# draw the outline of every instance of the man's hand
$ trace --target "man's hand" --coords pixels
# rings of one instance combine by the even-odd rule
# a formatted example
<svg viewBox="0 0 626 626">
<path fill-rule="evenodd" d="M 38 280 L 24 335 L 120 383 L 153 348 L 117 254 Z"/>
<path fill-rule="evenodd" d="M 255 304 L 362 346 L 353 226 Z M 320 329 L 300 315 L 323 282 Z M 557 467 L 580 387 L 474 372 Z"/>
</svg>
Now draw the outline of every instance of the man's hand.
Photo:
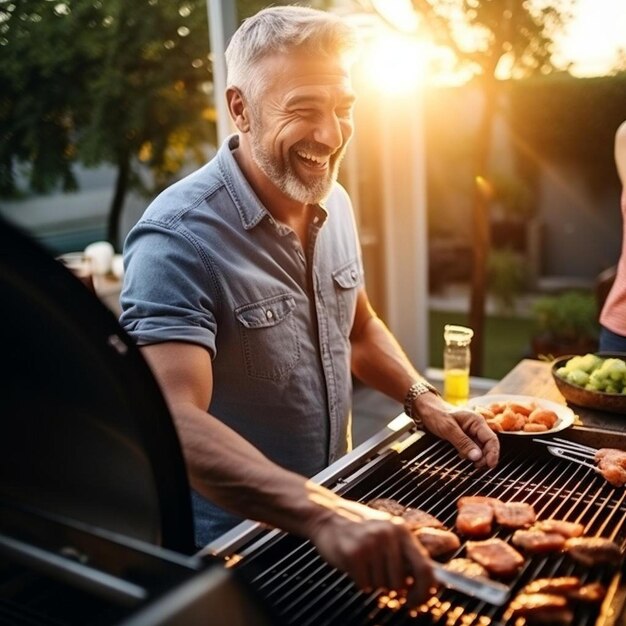
<svg viewBox="0 0 626 626">
<path fill-rule="evenodd" d="M 461 457 L 473 461 L 477 468 L 487 467 L 492 468 L 497 465 L 499 457 L 499 442 L 497 436 L 489 427 L 483 417 L 476 412 L 451 405 L 435 394 L 428 393 L 417 396 L 415 409 L 422 419 L 426 429 L 433 434 L 450 442 L 459 452 Z"/>
<path fill-rule="evenodd" d="M 310 498 L 325 509 L 325 513 L 313 523 L 307 533 L 323 558 L 333 566 L 347 573 L 361 589 L 366 591 L 380 588 L 388 590 L 407 590 L 407 601 L 410 606 L 418 606 L 435 592 L 436 586 L 427 552 L 414 536 L 402 519 L 355 502 L 343 499 L 324 489 L 309 483 L 311 491 Z"/>
</svg>

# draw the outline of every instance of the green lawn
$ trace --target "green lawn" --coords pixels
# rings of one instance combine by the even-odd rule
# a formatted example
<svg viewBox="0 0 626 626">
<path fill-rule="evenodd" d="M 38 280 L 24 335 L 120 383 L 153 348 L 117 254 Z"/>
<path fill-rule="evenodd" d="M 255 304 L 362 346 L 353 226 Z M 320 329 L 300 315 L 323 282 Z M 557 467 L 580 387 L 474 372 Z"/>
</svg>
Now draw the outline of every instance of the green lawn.
<svg viewBox="0 0 626 626">
<path fill-rule="evenodd" d="M 491 316 L 486 319 L 484 357 L 482 376 L 495 379 L 500 379 L 521 359 L 528 356 L 530 348 L 530 338 L 534 329 L 534 320 L 510 317 Z M 443 362 L 443 330 L 445 324 L 453 324 L 468 325 L 468 316 L 464 313 L 430 311 L 429 317 L 430 339 L 430 366 L 442 368 Z"/>
</svg>

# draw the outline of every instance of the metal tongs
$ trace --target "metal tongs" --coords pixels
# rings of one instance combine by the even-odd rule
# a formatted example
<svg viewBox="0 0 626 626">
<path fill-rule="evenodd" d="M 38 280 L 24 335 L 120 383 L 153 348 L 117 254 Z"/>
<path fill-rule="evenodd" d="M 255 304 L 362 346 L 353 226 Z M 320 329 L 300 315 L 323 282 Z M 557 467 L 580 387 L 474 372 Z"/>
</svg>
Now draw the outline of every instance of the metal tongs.
<svg viewBox="0 0 626 626">
<path fill-rule="evenodd" d="M 510 587 L 496 581 L 481 577 L 475 577 L 471 578 L 460 573 L 450 571 L 444 568 L 440 563 L 432 561 L 431 563 L 435 579 L 441 584 L 447 587 L 496 606 L 502 606 L 507 600 L 511 591 Z"/>
<path fill-rule="evenodd" d="M 595 463 L 595 456 L 597 449 L 585 445 L 559 438 L 555 438 L 549 441 L 537 438 L 534 438 L 533 441 L 546 445 L 548 450 L 552 455 L 590 468 L 597 472 L 599 471 Z"/>
</svg>

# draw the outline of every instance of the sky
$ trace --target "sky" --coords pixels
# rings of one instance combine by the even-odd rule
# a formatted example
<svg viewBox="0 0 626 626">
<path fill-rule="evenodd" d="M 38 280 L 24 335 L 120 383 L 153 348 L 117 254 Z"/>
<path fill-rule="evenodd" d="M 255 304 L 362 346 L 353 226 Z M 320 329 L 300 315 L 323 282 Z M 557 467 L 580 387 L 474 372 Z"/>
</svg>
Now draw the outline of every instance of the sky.
<svg viewBox="0 0 626 626">
<path fill-rule="evenodd" d="M 575 74 L 580 76 L 599 75 L 605 74 L 615 62 L 616 52 L 620 47 L 626 50 L 626 0 L 578 0 L 576 14 L 566 30 L 561 44 L 565 56 L 575 62 Z"/>
<path fill-rule="evenodd" d="M 572 73 L 578 76 L 606 75 L 617 64 L 617 51 L 621 48 L 626 49 L 626 0 L 576 0 L 573 17 L 564 30 L 561 37 L 555 37 L 562 51 L 562 58 L 555 54 L 555 61 L 570 61 L 574 63 Z M 411 32 L 419 25 L 412 8 L 411 0 L 372 0 L 376 7 L 393 21 L 400 30 Z"/>
</svg>

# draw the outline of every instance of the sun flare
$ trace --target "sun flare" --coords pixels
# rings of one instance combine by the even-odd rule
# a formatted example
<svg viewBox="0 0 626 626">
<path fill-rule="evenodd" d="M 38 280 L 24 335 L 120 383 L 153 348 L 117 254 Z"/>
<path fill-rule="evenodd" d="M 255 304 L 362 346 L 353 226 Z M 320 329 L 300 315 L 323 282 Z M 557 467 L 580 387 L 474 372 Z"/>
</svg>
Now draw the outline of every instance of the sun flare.
<svg viewBox="0 0 626 626">
<path fill-rule="evenodd" d="M 428 51 L 426 44 L 415 37 L 405 36 L 394 34 L 379 34 L 368 41 L 363 58 L 363 65 L 369 82 L 378 89 L 387 93 L 394 93 L 399 94 L 411 92 L 423 84 L 425 78 L 426 64 Z"/>
</svg>

